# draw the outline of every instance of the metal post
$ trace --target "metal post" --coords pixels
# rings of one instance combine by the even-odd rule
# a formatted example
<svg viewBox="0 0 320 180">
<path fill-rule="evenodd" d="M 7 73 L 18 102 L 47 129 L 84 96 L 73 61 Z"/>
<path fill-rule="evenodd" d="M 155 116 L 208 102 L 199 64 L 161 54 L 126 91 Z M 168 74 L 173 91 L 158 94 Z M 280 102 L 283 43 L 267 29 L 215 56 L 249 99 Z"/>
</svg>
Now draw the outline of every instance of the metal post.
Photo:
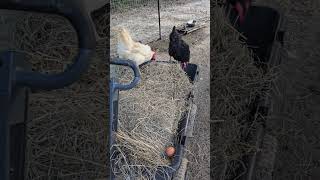
<svg viewBox="0 0 320 180">
<path fill-rule="evenodd" d="M 13 39 L 13 31 L 11 31 L 14 24 L 14 18 L 9 18 L 10 16 L 5 15 L 12 15 L 7 12 L 11 11 L 0 10 L 0 16 L 4 17 L 7 23 L 1 23 L 0 36 L 0 135 L 0 180 L 9 180 L 9 159 L 10 161 L 9 154 L 10 150 L 9 148 L 10 144 L 9 135 L 9 107 L 11 95 L 11 75 L 12 65 L 9 58 L 2 52 L 9 49 L 10 49 L 12 45 Z"/>
<path fill-rule="evenodd" d="M 9 144 L 10 146 L 9 139 L 9 108 L 11 96 L 12 88 L 11 90 L 12 85 L 13 73 L 13 63 L 12 63 L 9 55 L 1 53 L 0 56 L 0 179 L 3 180 L 9 180 L 9 151 L 10 153 Z"/>
<path fill-rule="evenodd" d="M 159 40 L 161 40 L 161 23 L 160 10 L 160 0 L 158 0 L 158 13 L 159 27 Z"/>
<path fill-rule="evenodd" d="M 24 54 L 11 51 L 0 52 L 0 125 L 0 180 L 24 180 L 24 172 L 26 140 L 26 129 L 25 125 L 28 117 L 28 99 L 29 89 L 24 87 L 19 87 L 14 85 L 14 80 L 16 69 L 21 69 L 31 71 L 31 67 L 25 59 Z"/>
</svg>

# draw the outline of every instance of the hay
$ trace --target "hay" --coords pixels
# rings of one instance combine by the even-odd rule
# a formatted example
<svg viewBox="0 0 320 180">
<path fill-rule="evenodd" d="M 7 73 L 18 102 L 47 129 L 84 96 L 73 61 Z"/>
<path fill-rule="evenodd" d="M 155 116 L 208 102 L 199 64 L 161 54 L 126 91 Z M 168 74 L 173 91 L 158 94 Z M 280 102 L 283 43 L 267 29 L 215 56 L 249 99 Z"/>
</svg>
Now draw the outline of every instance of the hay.
<svg viewBox="0 0 320 180">
<path fill-rule="evenodd" d="M 244 157 L 255 151 L 255 142 L 245 140 L 255 137 L 257 121 L 257 117 L 265 118 L 254 112 L 250 112 L 255 103 L 256 97 L 267 95 L 265 90 L 271 82 L 275 79 L 273 71 L 263 74 L 263 72 L 255 66 L 252 52 L 248 50 L 245 43 L 239 41 L 240 34 L 231 27 L 224 15 L 223 9 L 219 8 L 215 8 L 213 12 L 213 24 L 211 36 L 211 46 L 212 50 L 211 57 L 211 66 L 210 70 L 211 82 L 210 94 L 211 98 L 211 141 L 213 158 L 211 166 L 214 176 L 223 179 L 237 179 L 237 176 L 245 173 L 247 169 L 247 165 L 243 160 Z"/>
<path fill-rule="evenodd" d="M 113 146 L 118 148 L 120 155 L 115 157 L 116 163 L 112 170 L 116 171 L 120 171 L 123 176 L 131 175 L 142 178 L 142 172 L 147 170 L 148 174 L 147 177 L 150 178 L 154 176 L 158 166 L 168 166 L 172 163 L 165 157 L 164 153 L 166 146 L 176 144 L 175 139 L 182 113 L 186 111 L 187 101 L 187 96 L 191 89 L 191 84 L 188 77 L 178 64 L 155 63 L 151 63 L 141 67 L 141 73 L 142 79 L 138 86 L 131 90 L 120 92 L 120 98 L 119 102 L 120 106 L 119 115 L 119 131 L 116 138 L 117 144 Z M 131 80 L 132 76 L 128 70 L 122 71 L 120 81 L 123 83 Z"/>
</svg>

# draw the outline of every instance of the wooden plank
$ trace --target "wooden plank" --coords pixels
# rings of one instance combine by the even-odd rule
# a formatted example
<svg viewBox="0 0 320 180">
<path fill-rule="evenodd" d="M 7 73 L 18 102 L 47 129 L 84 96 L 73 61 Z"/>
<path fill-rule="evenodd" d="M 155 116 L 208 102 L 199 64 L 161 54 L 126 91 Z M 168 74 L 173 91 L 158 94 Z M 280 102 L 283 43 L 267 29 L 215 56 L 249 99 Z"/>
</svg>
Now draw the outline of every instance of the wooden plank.
<svg viewBox="0 0 320 180">
<path fill-rule="evenodd" d="M 185 158 L 183 158 L 181 162 L 180 166 L 178 170 L 175 174 L 173 178 L 173 180 L 184 180 L 186 175 L 188 163 L 189 161 Z"/>
<path fill-rule="evenodd" d="M 194 104 L 191 105 L 191 110 L 189 116 L 188 124 L 187 125 L 187 129 L 186 136 L 189 137 L 194 137 L 193 133 L 194 129 L 195 120 L 196 118 L 197 106 Z"/>
</svg>

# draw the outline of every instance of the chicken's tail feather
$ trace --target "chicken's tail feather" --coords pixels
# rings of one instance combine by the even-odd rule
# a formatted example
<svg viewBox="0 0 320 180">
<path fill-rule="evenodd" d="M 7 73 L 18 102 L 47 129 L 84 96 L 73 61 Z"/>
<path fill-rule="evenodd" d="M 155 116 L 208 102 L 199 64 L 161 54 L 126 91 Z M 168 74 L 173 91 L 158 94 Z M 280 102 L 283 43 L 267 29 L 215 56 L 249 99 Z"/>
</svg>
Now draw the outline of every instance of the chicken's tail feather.
<svg viewBox="0 0 320 180">
<path fill-rule="evenodd" d="M 131 37 L 129 31 L 123 27 L 120 28 L 119 36 L 119 40 L 124 43 L 128 46 L 130 47 L 133 46 L 134 42 Z"/>
</svg>

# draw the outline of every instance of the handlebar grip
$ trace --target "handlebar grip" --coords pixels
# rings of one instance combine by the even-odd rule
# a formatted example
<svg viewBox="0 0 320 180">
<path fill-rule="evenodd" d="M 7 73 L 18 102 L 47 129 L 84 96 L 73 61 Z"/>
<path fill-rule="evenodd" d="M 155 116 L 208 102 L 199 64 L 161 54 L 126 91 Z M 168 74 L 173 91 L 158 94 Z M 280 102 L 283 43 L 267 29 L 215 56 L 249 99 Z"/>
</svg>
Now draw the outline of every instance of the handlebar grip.
<svg viewBox="0 0 320 180">
<path fill-rule="evenodd" d="M 63 72 L 58 74 L 49 75 L 36 72 L 23 72 L 17 71 L 15 81 L 16 84 L 38 89 L 55 89 L 62 88 L 71 84 L 80 78 L 81 74 L 87 70 L 89 64 L 89 60 L 92 56 L 94 52 L 96 43 L 95 40 L 94 25 L 82 1 L 78 0 L 0 0 L 0 9 L 15 10 L 29 11 L 47 13 L 60 15 L 68 19 L 74 28 L 76 30 L 79 44 L 78 43 L 79 50 L 78 55 L 75 57 L 73 65 L 72 65 Z"/>
<path fill-rule="evenodd" d="M 123 84 L 117 83 L 111 84 L 113 85 L 113 89 L 126 90 L 128 90 L 134 88 L 139 82 L 141 78 L 141 74 L 139 69 L 135 63 L 133 61 L 120 59 L 118 58 L 116 58 L 110 62 L 110 64 L 117 65 L 127 66 L 131 68 L 133 70 L 134 74 L 134 79 L 130 82 L 132 83 L 127 84 Z"/>
</svg>

